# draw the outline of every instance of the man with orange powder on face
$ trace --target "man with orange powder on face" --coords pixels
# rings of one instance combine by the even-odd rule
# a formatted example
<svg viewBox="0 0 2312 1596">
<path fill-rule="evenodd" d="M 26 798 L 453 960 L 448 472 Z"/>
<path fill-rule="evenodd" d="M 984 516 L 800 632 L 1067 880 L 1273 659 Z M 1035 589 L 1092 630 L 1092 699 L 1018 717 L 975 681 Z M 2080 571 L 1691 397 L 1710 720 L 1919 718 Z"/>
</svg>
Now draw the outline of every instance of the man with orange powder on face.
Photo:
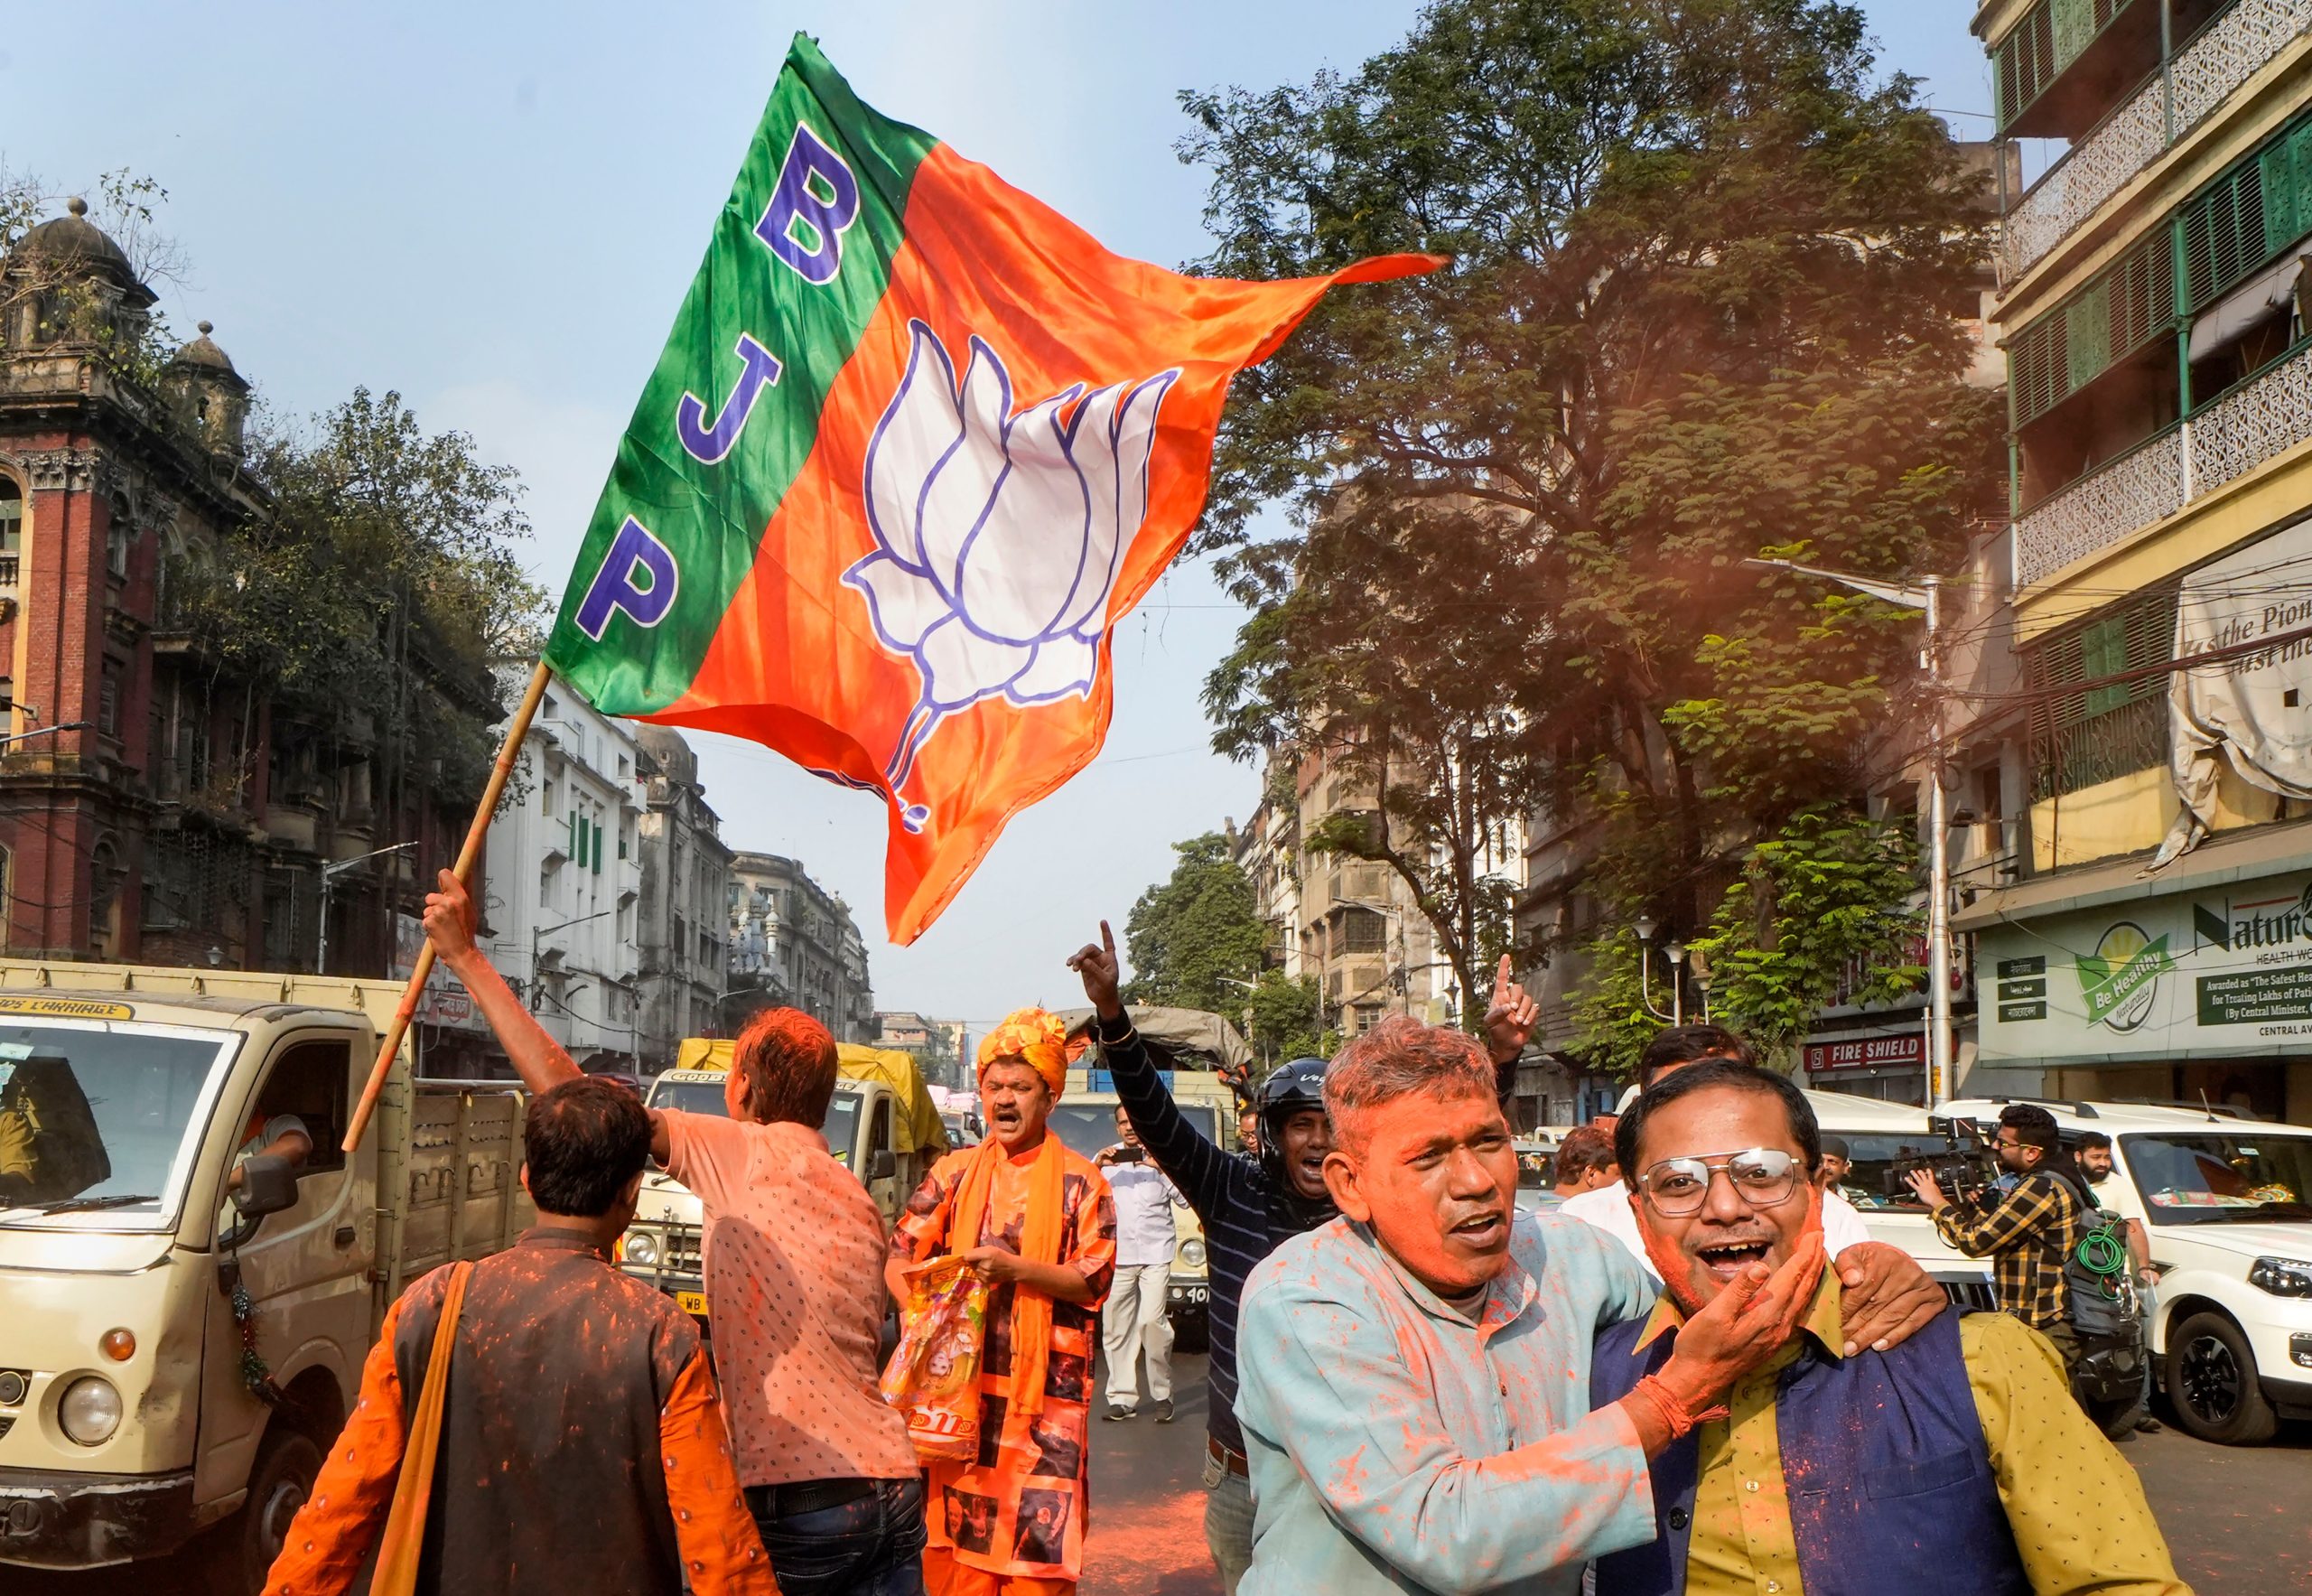
<svg viewBox="0 0 2312 1596">
<path fill-rule="evenodd" d="M 907 1300 L 909 1265 L 939 1255 L 958 1255 L 993 1284 L 987 1305 L 979 1453 L 974 1461 L 930 1465 L 929 1539 L 922 1567 L 931 1596 L 1067 1596 L 1082 1573 L 1088 1480 L 1087 1436 L 1096 1311 L 1114 1277 L 1117 1226 L 1111 1190 L 1101 1172 L 1048 1130 L 1048 1117 L 1066 1086 L 1066 1027 L 1040 1008 L 1012 1014 L 984 1039 L 978 1055 L 978 1087 L 988 1134 L 977 1147 L 948 1153 L 935 1164 L 892 1232 L 886 1277 L 894 1298 Z"/>
<path fill-rule="evenodd" d="M 1245 1596 L 1502 1591 L 1523 1596 L 1572 1596 L 1588 1560 L 1655 1537 L 1649 1461 L 1788 1339 L 1822 1259 L 1819 1239 L 1775 1274 L 1759 1265 L 1689 1323 L 1672 1356 L 1618 1401 L 1589 1413 L 1590 1344 L 1601 1328 L 1645 1313 L 1655 1296 L 1634 1257 L 1594 1227 L 1551 1214 L 1515 1215 L 1517 1162 L 1485 1050 L 1464 1034 L 1395 1016 L 1350 1044 L 1330 1066 L 1324 1089 L 1336 1135 L 1324 1174 L 1343 1218 L 1284 1244 L 1255 1270 L 1245 1286 L 1239 1403 L 1257 1508 Z M 1940 1311 L 1943 1297 L 1915 1266 L 1858 1291 L 1846 1330 L 1865 1341 L 1911 1331 Z"/>
<path fill-rule="evenodd" d="M 1804 1096 L 1784 1076 L 1720 1059 L 1695 1064 L 1651 1086 L 1620 1119 L 1617 1151 L 1647 1255 L 1667 1283 L 1650 1317 L 1606 1330 L 1595 1351 L 1591 1398 L 1606 1413 L 1649 1377 L 1668 1377 L 1692 1334 L 1755 1272 L 1813 1260 L 1796 1282 L 1799 1333 L 1768 1359 L 1736 1378 L 1720 1411 L 1652 1458 L 1652 1508 L 1659 1536 L 1599 1560 L 1598 1596 L 1745 1596 L 1778 1591 L 1813 1596 L 2186 1596 L 2135 1473 L 2072 1399 L 2062 1361 L 2048 1342 L 2017 1319 L 1994 1312 L 1942 1317 L 1894 1349 L 1840 1350 L 1841 1283 L 1821 1267 L 1821 1135 Z"/>
</svg>

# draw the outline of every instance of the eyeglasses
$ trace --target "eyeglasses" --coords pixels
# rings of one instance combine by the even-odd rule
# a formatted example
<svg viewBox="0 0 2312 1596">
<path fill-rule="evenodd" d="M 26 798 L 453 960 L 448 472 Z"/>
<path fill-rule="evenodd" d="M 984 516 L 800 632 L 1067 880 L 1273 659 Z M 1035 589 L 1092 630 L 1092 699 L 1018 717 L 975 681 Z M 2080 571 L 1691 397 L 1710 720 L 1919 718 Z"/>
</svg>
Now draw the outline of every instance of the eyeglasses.
<svg viewBox="0 0 2312 1596">
<path fill-rule="evenodd" d="M 1655 1209 L 1665 1217 L 1684 1217 L 1698 1212 L 1705 1203 L 1714 1172 L 1723 1171 L 1739 1197 L 1753 1208 L 1773 1207 L 1789 1199 L 1799 1185 L 1797 1159 L 1779 1149 L 1757 1148 L 1720 1155 L 1665 1159 L 1647 1168 L 1640 1177 L 1640 1186 Z"/>
</svg>

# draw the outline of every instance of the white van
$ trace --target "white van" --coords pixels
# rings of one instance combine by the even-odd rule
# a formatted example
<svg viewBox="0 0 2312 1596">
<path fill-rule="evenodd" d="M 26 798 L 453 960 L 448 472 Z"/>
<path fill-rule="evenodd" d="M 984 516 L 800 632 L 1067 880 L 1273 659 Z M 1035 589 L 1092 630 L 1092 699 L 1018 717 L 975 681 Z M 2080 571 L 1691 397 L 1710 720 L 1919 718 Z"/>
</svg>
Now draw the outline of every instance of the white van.
<svg viewBox="0 0 2312 1596">
<path fill-rule="evenodd" d="M 2155 1369 L 2183 1427 L 2204 1439 L 2234 1445 L 2261 1442 L 2274 1433 L 2279 1417 L 2312 1417 L 2312 1127 L 2257 1122 L 2223 1109 L 2002 1097 L 1953 1100 L 1937 1112 L 1989 1128 L 2009 1101 L 2035 1101 L 2053 1114 L 2069 1146 L 2085 1131 L 2101 1131 L 2113 1143 L 2114 1173 L 2096 1190 L 2104 1207 L 2144 1223 L 2159 1283 L 2149 1296 L 2148 1333 Z"/>
</svg>

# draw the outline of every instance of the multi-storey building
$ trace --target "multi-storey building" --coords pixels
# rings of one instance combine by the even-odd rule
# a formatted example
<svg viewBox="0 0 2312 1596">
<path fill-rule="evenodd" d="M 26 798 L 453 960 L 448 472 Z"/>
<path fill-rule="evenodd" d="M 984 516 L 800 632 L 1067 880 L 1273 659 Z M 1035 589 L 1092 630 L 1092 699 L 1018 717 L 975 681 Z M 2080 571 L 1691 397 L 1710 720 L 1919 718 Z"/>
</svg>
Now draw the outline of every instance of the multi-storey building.
<svg viewBox="0 0 2312 1596">
<path fill-rule="evenodd" d="M 732 858 L 727 903 L 731 1025 L 756 1009 L 778 1005 L 800 1008 L 825 1024 L 840 1041 L 866 1042 L 874 1035 L 874 1019 L 864 941 L 844 900 L 822 889 L 797 859 L 742 851 Z"/>
<path fill-rule="evenodd" d="M 932 1019 L 912 1011 L 873 1013 L 875 1046 L 909 1052 L 917 1059 L 929 1082 L 965 1090 L 973 1084 L 973 1064 L 966 1050 L 969 1038 L 965 1021 Z"/>
<path fill-rule="evenodd" d="M 0 671 L 8 742 L 0 750 L 0 891 L 6 891 L 5 945 L 14 954 L 289 970 L 384 975 L 392 966 L 435 870 L 455 858 L 477 798 L 386 730 L 377 705 L 284 702 L 220 658 L 215 638 L 234 618 L 194 611 L 223 537 L 272 511 L 244 459 L 247 387 L 204 324 L 156 374 L 142 362 L 155 295 L 77 200 L 68 214 L 31 229 L 0 265 Z M 412 625 L 404 690 L 479 731 L 503 712 L 487 670 Z M 423 1030 L 451 1053 L 480 1032 L 445 1015 L 422 1016 Z"/>
<path fill-rule="evenodd" d="M 1304 971 L 1300 934 L 1300 863 L 1297 805 L 1264 795 L 1245 826 L 1239 829 L 1231 818 L 1224 827 L 1231 855 L 1251 883 L 1256 912 L 1268 932 L 1263 951 L 1263 965 L 1296 980 Z"/>
<path fill-rule="evenodd" d="M 730 894 L 732 852 L 721 839 L 719 817 L 704 799 L 695 753 L 678 733 L 667 726 L 636 723 L 629 729 L 638 748 L 645 805 L 637 823 L 639 896 L 634 937 L 639 1037 L 638 1050 L 644 1069 L 654 1073 L 669 1066 L 685 1037 L 729 1035 L 725 904 Z"/>
<path fill-rule="evenodd" d="M 489 955 L 544 1026 L 583 1067 L 635 1070 L 643 1054 L 636 930 L 641 890 L 641 819 L 647 809 L 641 749 L 627 723 L 601 715 L 558 686 L 548 688 L 519 756 L 511 798 L 492 819 L 489 835 L 487 886 L 480 904 Z"/>
<path fill-rule="evenodd" d="M 2014 881 L 1981 892 L 1957 920 L 1975 936 L 1984 1065 L 2047 1072 L 2046 1087 L 2069 1096 L 2226 1101 L 2301 1119 L 2312 1114 L 2312 987 L 2297 976 L 2312 949 L 2312 838 L 2301 705 L 2311 701 L 2312 359 L 2305 262 L 2312 258 L 2312 0 L 1986 0 L 1972 23 L 1994 61 L 2000 138 L 2062 141 L 2061 153 L 2008 203 L 1995 318 L 2010 362 L 2012 633 L 2022 671 L 2023 779 L 2000 783 Z"/>
</svg>

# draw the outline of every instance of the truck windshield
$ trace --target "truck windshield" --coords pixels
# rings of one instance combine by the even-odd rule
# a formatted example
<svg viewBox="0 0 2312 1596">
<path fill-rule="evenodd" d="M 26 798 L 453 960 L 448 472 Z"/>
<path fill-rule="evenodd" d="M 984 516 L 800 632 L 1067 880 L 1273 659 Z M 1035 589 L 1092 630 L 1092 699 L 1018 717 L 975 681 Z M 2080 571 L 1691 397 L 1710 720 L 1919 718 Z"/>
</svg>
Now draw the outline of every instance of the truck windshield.
<svg viewBox="0 0 2312 1596">
<path fill-rule="evenodd" d="M 673 1081 L 662 1079 L 654 1084 L 648 1099 L 648 1106 L 703 1115 L 728 1115 L 723 1084 L 720 1078 L 713 1081 Z M 857 1093 L 836 1090 L 821 1129 L 834 1157 L 847 1164 L 853 1148 L 861 1098 Z"/>
<path fill-rule="evenodd" d="M 1058 1133 L 1064 1144 L 1087 1160 L 1117 1142 L 1114 1103 L 1071 1103 L 1064 1101 L 1053 1109 L 1048 1124 Z M 1220 1145 L 1217 1113 L 1210 1105 L 1179 1104 L 1180 1112 L 1197 1134 Z"/>
<path fill-rule="evenodd" d="M 2240 1220 L 2312 1220 L 2312 1136 L 2242 1128 L 2186 1133 L 2132 1133 L 2121 1136 L 2126 1168 L 2143 1199 L 2150 1222 L 2163 1226 Z"/>
<path fill-rule="evenodd" d="M 172 1215 L 199 1138 L 228 1035 L 124 1025 L 56 1023 L 0 1024 L 0 1225 L 28 1226 L 71 1214 L 90 1216 L 97 1223 L 146 1227 Z"/>
</svg>

